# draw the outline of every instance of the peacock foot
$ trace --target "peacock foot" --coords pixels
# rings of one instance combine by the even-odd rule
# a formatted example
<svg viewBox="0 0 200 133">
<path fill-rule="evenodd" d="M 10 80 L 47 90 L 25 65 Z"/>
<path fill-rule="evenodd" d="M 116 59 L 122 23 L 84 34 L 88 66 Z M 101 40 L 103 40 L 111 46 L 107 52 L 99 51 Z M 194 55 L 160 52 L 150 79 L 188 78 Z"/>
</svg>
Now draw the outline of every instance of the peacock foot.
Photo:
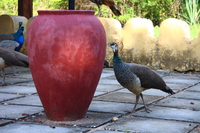
<svg viewBox="0 0 200 133">
<path fill-rule="evenodd" d="M 145 106 L 145 110 L 148 114 L 149 113 L 153 111 L 151 110 Z"/>
</svg>

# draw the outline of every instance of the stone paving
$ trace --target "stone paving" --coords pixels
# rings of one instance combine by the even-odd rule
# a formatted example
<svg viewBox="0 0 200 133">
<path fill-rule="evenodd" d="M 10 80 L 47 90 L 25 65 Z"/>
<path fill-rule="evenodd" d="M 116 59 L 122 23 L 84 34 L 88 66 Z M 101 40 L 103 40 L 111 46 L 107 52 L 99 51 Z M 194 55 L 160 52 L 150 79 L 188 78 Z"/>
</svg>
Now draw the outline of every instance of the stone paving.
<svg viewBox="0 0 200 133">
<path fill-rule="evenodd" d="M 5 133 L 55 133 L 75 133 L 79 132 L 90 133 L 127 133 L 131 132 L 140 133 L 200 133 L 200 74 L 183 74 L 159 70 L 156 71 L 163 77 L 168 86 L 172 88 L 176 94 L 170 96 L 168 94 L 158 90 L 153 89 L 147 90 L 143 92 L 145 102 L 147 103 L 152 112 L 148 113 L 144 112 L 144 106 L 140 100 L 135 113 L 128 113 L 132 110 L 135 103 L 135 95 L 131 93 L 126 89 L 119 85 L 115 78 L 114 73 L 112 68 L 103 69 L 103 71 L 93 99 L 86 115 L 83 119 L 75 121 L 57 122 L 46 119 L 44 111 L 32 79 L 29 69 L 16 67 L 14 69 L 20 72 L 18 76 L 12 76 L 10 68 L 6 68 L 7 75 L 6 80 L 7 86 L 0 86 L 0 132 Z"/>
</svg>

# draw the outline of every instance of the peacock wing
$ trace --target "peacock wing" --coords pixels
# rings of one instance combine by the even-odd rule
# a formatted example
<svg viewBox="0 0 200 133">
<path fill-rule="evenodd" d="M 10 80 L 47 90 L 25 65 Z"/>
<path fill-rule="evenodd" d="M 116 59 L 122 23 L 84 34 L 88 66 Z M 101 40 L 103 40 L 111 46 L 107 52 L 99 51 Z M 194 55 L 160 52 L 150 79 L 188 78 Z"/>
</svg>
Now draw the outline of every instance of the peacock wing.
<svg viewBox="0 0 200 133">
<path fill-rule="evenodd" d="M 23 54 L 12 50 L 1 48 L 0 49 L 0 58 L 1 56 L 4 60 L 6 65 L 11 66 L 20 66 L 27 67 L 29 66 L 27 61 L 28 59 L 28 57 L 27 56 Z"/>
<path fill-rule="evenodd" d="M 4 40 L 0 41 L 0 47 L 7 49 L 13 50 L 20 45 L 19 44 L 19 43 L 15 41 L 9 40 Z"/>
<path fill-rule="evenodd" d="M 108 6 L 114 6 L 115 4 L 113 0 L 102 0 L 103 4 L 107 5 Z"/>
<path fill-rule="evenodd" d="M 23 63 L 24 68 L 25 67 L 28 67 L 29 66 L 28 57 L 28 56 L 23 54 L 19 52 L 15 52 L 15 55 L 16 59 L 22 63 Z"/>
<path fill-rule="evenodd" d="M 145 88 L 149 88 L 162 89 L 166 88 L 166 85 L 162 78 L 155 72 L 149 68 L 145 66 L 133 63 L 129 63 L 131 71 L 138 77 L 139 77 L 139 78 L 141 82 L 141 86 Z"/>
<path fill-rule="evenodd" d="M 0 37 L 0 41 L 5 40 L 14 40 L 14 36 L 11 34 L 1 34 Z"/>
</svg>

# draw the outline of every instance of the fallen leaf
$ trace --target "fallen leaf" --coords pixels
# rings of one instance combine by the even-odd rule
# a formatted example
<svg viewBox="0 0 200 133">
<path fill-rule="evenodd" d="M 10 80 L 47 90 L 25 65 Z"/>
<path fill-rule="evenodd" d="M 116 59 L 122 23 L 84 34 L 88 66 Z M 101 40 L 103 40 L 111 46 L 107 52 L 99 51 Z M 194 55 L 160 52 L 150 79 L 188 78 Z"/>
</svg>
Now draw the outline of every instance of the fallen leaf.
<svg viewBox="0 0 200 133">
<path fill-rule="evenodd" d="M 30 114 L 23 113 L 22 115 L 24 116 L 28 116 Z"/>
<path fill-rule="evenodd" d="M 195 103 L 191 102 L 189 103 L 193 105 Z"/>
<path fill-rule="evenodd" d="M 51 128 L 55 129 L 57 127 L 53 126 L 50 125 Z"/>
</svg>

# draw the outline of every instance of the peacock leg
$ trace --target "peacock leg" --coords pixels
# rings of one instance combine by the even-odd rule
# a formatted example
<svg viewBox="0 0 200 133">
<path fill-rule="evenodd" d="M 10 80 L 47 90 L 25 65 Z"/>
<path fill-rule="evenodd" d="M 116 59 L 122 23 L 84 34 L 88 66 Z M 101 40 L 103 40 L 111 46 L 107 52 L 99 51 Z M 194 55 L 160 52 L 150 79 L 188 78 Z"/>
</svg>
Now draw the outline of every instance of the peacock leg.
<svg viewBox="0 0 200 133">
<path fill-rule="evenodd" d="M 147 108 L 143 98 L 143 94 L 141 92 L 140 95 L 144 106 L 145 107 L 145 111 L 148 113 L 152 112 L 151 111 L 151 110 Z"/>
<path fill-rule="evenodd" d="M 13 76 L 18 76 L 20 74 L 16 74 L 13 67 L 11 65 L 11 68 L 13 72 Z"/>
<path fill-rule="evenodd" d="M 3 73 L 3 77 L 2 84 L 0 84 L 1 85 L 3 85 L 1 86 L 5 85 L 5 71 L 3 67 L 2 71 Z"/>
<path fill-rule="evenodd" d="M 101 14 L 101 7 L 98 3 L 97 5 L 99 10 L 98 15 L 99 18 Z"/>
<path fill-rule="evenodd" d="M 135 105 L 132 111 L 133 112 L 135 112 L 135 110 L 139 100 L 139 96 L 141 95 L 136 95 L 136 100 Z"/>
</svg>

